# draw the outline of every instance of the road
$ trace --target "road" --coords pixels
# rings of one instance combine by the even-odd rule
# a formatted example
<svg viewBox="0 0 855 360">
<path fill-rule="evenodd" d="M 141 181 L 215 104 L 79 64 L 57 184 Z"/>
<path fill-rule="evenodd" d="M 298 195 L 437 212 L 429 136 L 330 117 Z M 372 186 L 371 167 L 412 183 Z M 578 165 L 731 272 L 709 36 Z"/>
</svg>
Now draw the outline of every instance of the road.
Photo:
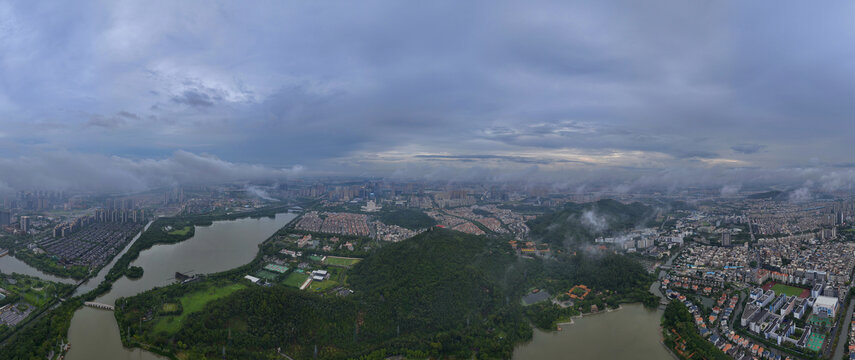
<svg viewBox="0 0 855 360">
<path fill-rule="evenodd" d="M 846 341 L 848 337 L 849 327 L 852 317 L 853 313 L 853 309 L 855 309 L 855 301 L 850 301 L 850 304 L 847 310 L 846 316 L 842 319 L 845 319 L 839 324 L 840 328 L 840 333 L 838 343 L 833 355 L 832 359 L 844 359 L 844 354 Z"/>
</svg>

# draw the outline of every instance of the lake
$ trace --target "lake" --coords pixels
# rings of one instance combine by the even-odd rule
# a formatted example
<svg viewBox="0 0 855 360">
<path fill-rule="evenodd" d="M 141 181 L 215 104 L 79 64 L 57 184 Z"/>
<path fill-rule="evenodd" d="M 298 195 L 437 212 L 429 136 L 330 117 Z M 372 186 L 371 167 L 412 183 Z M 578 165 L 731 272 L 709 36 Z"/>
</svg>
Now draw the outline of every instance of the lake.
<svg viewBox="0 0 855 360">
<path fill-rule="evenodd" d="M 226 221 L 218 221 L 209 226 L 197 226 L 193 237 L 180 243 L 157 245 L 140 253 L 140 257 L 130 265 L 141 266 L 145 270 L 142 278 L 134 280 L 123 277 L 114 283 L 111 290 L 94 301 L 112 305 L 117 298 L 131 296 L 156 287 L 165 286 L 173 283 L 175 272 L 202 274 L 224 271 L 249 263 L 258 253 L 258 245 L 295 218 L 297 214 L 283 213 L 271 218 L 252 219 L 248 218 Z M 72 319 L 68 337 L 72 347 L 65 358 L 70 360 L 165 359 L 152 353 L 136 349 L 127 349 L 122 346 L 117 323 L 112 312 L 84 307 L 77 311 Z"/>
<path fill-rule="evenodd" d="M 659 328 L 662 311 L 646 309 L 640 304 L 624 304 L 620 310 L 574 319 L 574 323 L 561 325 L 562 331 L 547 332 L 536 329 L 530 342 L 517 346 L 513 355 L 513 360 L 616 359 L 671 360 L 672 356 L 660 342 L 661 336 Z"/>
</svg>

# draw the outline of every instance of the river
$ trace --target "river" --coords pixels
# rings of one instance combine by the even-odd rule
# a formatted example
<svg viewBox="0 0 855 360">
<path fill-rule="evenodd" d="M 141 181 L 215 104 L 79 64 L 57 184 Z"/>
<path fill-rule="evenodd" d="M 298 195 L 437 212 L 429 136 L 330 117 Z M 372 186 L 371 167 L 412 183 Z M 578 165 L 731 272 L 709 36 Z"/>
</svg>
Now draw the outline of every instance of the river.
<svg viewBox="0 0 855 360">
<path fill-rule="evenodd" d="M 73 284 L 76 282 L 72 279 L 68 278 L 62 278 L 45 273 L 32 267 L 20 260 L 10 255 L 0 257 L 0 271 L 7 274 L 16 273 L 37 277 L 42 279 L 60 283 Z"/>
<path fill-rule="evenodd" d="M 176 271 L 187 273 L 199 274 L 219 272 L 243 265 L 251 261 L 258 252 L 258 245 L 298 215 L 290 213 L 282 213 L 273 218 L 252 219 L 248 218 L 226 221 L 218 221 L 209 226 L 197 226 L 193 237 L 180 243 L 157 245 L 140 253 L 140 257 L 131 264 L 144 268 L 144 276 L 134 281 L 124 277 L 114 283 L 111 290 L 94 301 L 112 305 L 117 298 L 131 296 L 150 289 L 172 283 Z M 77 311 L 72 319 L 68 337 L 72 347 L 65 359 L 76 360 L 166 359 L 154 354 L 137 349 L 127 349 L 122 346 L 117 323 L 112 312 L 84 307 Z"/>
<path fill-rule="evenodd" d="M 624 304 L 620 310 L 574 319 L 574 323 L 561 325 L 562 331 L 546 332 L 536 329 L 530 342 L 517 346 L 513 354 L 513 360 L 590 359 L 615 359 L 670 360 L 674 358 L 661 343 L 661 336 L 659 328 L 662 311 L 645 309 L 641 304 Z"/>
</svg>

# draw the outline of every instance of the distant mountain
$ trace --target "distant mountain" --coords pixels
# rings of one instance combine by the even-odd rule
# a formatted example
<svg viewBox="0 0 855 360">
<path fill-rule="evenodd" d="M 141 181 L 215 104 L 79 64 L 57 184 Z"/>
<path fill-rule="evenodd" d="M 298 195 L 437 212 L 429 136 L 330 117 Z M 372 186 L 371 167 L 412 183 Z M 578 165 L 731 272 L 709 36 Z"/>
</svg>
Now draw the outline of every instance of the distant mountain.
<svg viewBox="0 0 855 360">
<path fill-rule="evenodd" d="M 581 244 L 591 242 L 598 236 L 607 236 L 635 228 L 649 226 L 657 211 L 653 208 L 638 202 L 626 204 L 610 199 L 604 199 L 596 202 L 580 204 L 570 203 L 562 209 L 544 214 L 528 222 L 531 237 L 551 244 L 555 246 Z"/>
</svg>

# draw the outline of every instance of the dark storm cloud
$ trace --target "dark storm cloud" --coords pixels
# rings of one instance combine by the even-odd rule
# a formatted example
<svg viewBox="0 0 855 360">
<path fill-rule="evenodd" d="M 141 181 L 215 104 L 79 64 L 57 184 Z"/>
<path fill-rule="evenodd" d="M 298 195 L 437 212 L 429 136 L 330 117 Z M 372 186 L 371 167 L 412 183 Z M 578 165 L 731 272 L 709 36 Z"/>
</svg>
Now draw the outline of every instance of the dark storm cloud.
<svg viewBox="0 0 855 360">
<path fill-rule="evenodd" d="M 848 125 L 855 111 L 855 63 L 843 60 L 855 56 L 855 48 L 842 46 L 855 40 L 849 15 L 855 6 L 847 1 L 812 4 L 768 2 L 687 2 L 675 1 L 549 1 L 524 3 L 496 1 L 402 3 L 386 1 L 352 3 L 278 2 L 255 6 L 223 2 L 143 2 L 54 4 L 37 2 L 0 3 L 0 149 L 8 160 L 45 150 L 73 153 L 98 153 L 161 162 L 179 149 L 212 154 L 233 163 L 287 167 L 302 163 L 326 173 L 397 174 L 405 170 L 429 176 L 449 173 L 433 169 L 462 162 L 477 173 L 541 170 L 594 182 L 612 177 L 625 188 L 661 181 L 671 184 L 701 183 L 723 175 L 732 190 L 744 182 L 781 179 L 776 169 L 826 169 L 849 162 L 855 128 Z M 799 172 L 787 181 L 819 180 L 816 172 Z M 849 179 L 838 172 L 833 183 Z"/>
<path fill-rule="evenodd" d="M 765 148 L 765 145 L 755 144 L 739 144 L 731 147 L 732 150 L 743 154 L 753 154 L 759 152 Z"/>
<path fill-rule="evenodd" d="M 185 90 L 180 94 L 172 97 L 171 101 L 178 104 L 182 104 L 194 107 L 210 107 L 215 105 L 215 101 L 220 101 L 223 99 L 216 95 L 213 96 L 203 92 L 195 90 Z"/>
</svg>

